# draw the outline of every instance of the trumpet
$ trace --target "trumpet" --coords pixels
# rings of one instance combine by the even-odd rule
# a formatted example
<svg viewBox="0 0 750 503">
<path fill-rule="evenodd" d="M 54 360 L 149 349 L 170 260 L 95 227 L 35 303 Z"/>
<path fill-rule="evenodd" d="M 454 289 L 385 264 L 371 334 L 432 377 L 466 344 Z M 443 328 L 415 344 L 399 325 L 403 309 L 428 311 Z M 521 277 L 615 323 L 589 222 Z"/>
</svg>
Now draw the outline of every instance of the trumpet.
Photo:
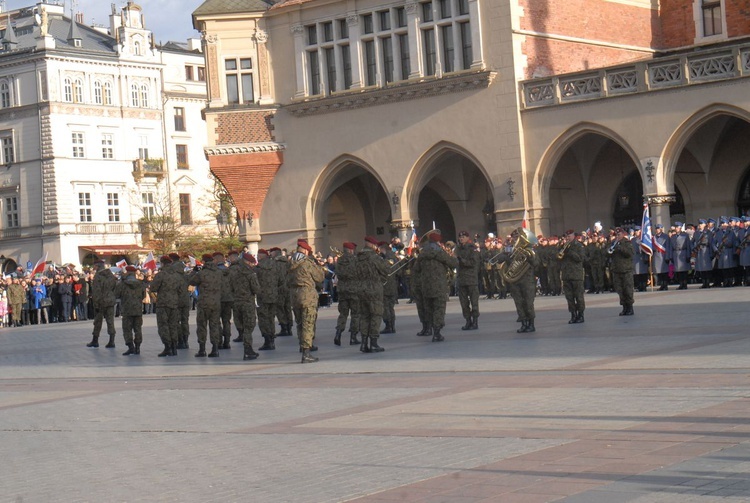
<svg viewBox="0 0 750 503">
<path fill-rule="evenodd" d="M 573 241 L 565 241 L 559 248 L 557 255 L 558 260 L 562 260 L 563 259 L 565 254 L 570 246 L 572 242 Z"/>
<path fill-rule="evenodd" d="M 620 240 L 616 240 L 609 248 L 607 252 L 609 255 L 613 254 L 615 250 L 616 250 L 620 243 Z"/>
<path fill-rule="evenodd" d="M 342 256 L 343 254 L 343 252 L 341 250 L 334 246 L 329 246 L 330 250 L 333 255 L 338 258 Z"/>
</svg>

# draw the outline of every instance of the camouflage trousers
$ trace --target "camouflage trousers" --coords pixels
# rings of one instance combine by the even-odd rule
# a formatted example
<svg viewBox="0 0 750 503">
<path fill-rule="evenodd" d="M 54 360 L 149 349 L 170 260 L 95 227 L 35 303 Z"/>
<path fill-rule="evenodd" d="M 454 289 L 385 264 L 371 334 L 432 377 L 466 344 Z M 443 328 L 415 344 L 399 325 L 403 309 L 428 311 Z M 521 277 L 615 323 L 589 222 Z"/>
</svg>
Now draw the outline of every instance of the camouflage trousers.
<svg viewBox="0 0 750 503">
<path fill-rule="evenodd" d="M 261 303 L 257 311 L 258 325 L 262 336 L 266 336 L 275 337 L 275 331 L 274 320 L 276 315 L 277 307 L 276 303 Z"/>
<path fill-rule="evenodd" d="M 221 308 L 220 304 L 199 305 L 197 308 L 196 325 L 197 323 L 196 332 L 199 343 L 205 344 L 207 339 L 208 331 L 210 331 L 210 338 L 212 345 L 220 345 L 222 339 L 220 323 L 220 314 Z"/>
<path fill-rule="evenodd" d="M 424 298 L 421 293 L 421 291 L 416 291 L 416 289 L 413 293 L 414 302 L 416 306 L 419 321 L 423 324 L 428 323 L 425 317 L 424 302 Z"/>
<path fill-rule="evenodd" d="M 178 308 L 174 307 L 168 307 L 157 305 L 156 313 L 157 327 L 158 334 L 163 344 L 166 346 L 173 344 L 177 344 L 179 336 L 178 319 Z"/>
<path fill-rule="evenodd" d="M 317 309 L 317 303 L 306 306 L 296 307 L 293 308 L 294 317 L 297 323 L 297 331 L 300 347 L 303 349 L 310 349 L 313 344 L 315 336 L 316 324 L 318 312 Z"/>
<path fill-rule="evenodd" d="M 177 309 L 178 311 L 178 339 L 184 342 L 187 342 L 189 338 L 189 316 L 191 307 L 189 301 L 184 305 L 180 304 Z"/>
<path fill-rule="evenodd" d="M 582 280 L 565 280 L 563 283 L 563 292 L 568 304 L 568 309 L 570 313 L 579 312 L 583 312 L 585 309 L 584 289 L 584 284 Z"/>
<path fill-rule="evenodd" d="M 276 316 L 280 325 L 288 324 L 289 325 L 293 323 L 293 310 L 291 306 L 291 299 L 290 294 L 287 290 L 286 292 L 279 292 L 279 296 L 275 305 L 276 307 Z M 296 319 L 296 314 L 294 314 L 294 319 Z"/>
<path fill-rule="evenodd" d="M 625 273 L 612 273 L 613 286 L 619 297 L 621 306 L 632 306 L 634 303 L 634 276 L 630 271 Z"/>
<path fill-rule="evenodd" d="M 240 336 L 243 338 L 244 348 L 251 348 L 253 343 L 252 334 L 256 324 L 256 308 L 254 302 L 235 302 L 233 308 L 233 313 L 236 327 Z"/>
<path fill-rule="evenodd" d="M 94 318 L 93 327 L 93 336 L 98 337 L 101 331 L 103 321 L 106 320 L 108 335 L 112 336 L 116 335 L 116 331 L 114 321 L 114 306 L 107 306 L 105 307 L 98 307 Z"/>
<path fill-rule="evenodd" d="M 360 299 L 359 302 L 360 315 L 359 324 L 360 330 L 363 337 L 369 337 L 376 340 L 379 336 L 381 326 L 383 318 L 383 304 L 382 300 L 368 300 Z"/>
<path fill-rule="evenodd" d="M 349 331 L 352 333 L 356 333 L 360 331 L 359 320 L 360 320 L 358 299 L 351 295 L 343 295 L 339 294 L 338 307 L 339 315 L 337 321 L 336 329 L 342 331 L 342 332 L 346 330 L 346 320 L 350 317 Z"/>
<path fill-rule="evenodd" d="M 604 288 L 604 267 L 600 264 L 591 264 L 591 277 L 594 289 L 601 292 Z"/>
<path fill-rule="evenodd" d="M 231 335 L 231 324 L 233 308 L 233 302 L 221 302 L 220 322 L 221 324 L 221 333 L 224 339 L 228 339 Z"/>
<path fill-rule="evenodd" d="M 530 280 L 523 278 L 517 282 L 509 284 L 508 289 L 514 301 L 518 316 L 522 320 L 535 320 L 534 302 L 536 291 L 536 287 L 535 280 L 532 275 Z"/>
<path fill-rule="evenodd" d="M 425 324 L 435 329 L 442 329 L 445 325 L 445 315 L 447 299 L 447 294 L 443 294 L 436 297 L 424 297 L 423 300 Z"/>
<path fill-rule="evenodd" d="M 459 286 L 459 299 L 462 310 L 462 314 L 465 319 L 471 317 L 478 318 L 479 314 L 478 300 L 479 298 L 479 291 L 477 285 L 465 285 Z"/>
<path fill-rule="evenodd" d="M 123 335 L 126 345 L 134 343 L 139 347 L 142 342 L 142 331 L 143 317 L 140 315 L 135 315 L 133 316 L 122 316 L 122 327 Z"/>
<path fill-rule="evenodd" d="M 387 322 L 391 323 L 395 322 L 395 306 L 397 298 L 394 296 L 384 296 L 383 301 L 383 308 L 382 319 Z"/>
</svg>

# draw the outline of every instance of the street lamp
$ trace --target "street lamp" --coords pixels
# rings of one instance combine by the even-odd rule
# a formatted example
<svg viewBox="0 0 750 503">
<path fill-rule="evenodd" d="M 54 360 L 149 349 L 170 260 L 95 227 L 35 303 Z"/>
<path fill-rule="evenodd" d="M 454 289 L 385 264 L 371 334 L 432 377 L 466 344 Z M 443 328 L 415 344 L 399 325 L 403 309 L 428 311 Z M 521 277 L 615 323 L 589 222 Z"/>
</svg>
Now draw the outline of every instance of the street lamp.
<svg viewBox="0 0 750 503">
<path fill-rule="evenodd" d="M 228 217 L 225 213 L 221 212 L 216 216 L 217 225 L 219 229 L 220 237 L 223 238 L 227 230 L 227 228 L 230 222 Z"/>
</svg>

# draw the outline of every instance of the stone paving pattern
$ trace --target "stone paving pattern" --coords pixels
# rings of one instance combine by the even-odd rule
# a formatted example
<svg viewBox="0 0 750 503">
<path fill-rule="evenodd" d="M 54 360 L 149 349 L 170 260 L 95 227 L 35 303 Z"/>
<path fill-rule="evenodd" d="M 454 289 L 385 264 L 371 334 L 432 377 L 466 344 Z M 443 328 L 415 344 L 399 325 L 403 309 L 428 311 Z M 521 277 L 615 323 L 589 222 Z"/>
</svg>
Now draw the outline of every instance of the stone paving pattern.
<svg viewBox="0 0 750 503">
<path fill-rule="evenodd" d="M 449 301 L 444 344 L 413 335 L 420 329 L 414 306 L 402 302 L 397 307 L 397 334 L 380 337 L 385 353 L 362 355 L 356 346 L 333 346 L 336 309 L 320 309 L 317 338 L 319 363 L 300 366 L 296 338 L 277 338 L 277 351 L 263 352 L 258 360 L 243 363 L 241 343 L 214 359 L 194 359 L 196 343 L 176 357 L 160 358 L 154 316 L 146 316 L 141 357 L 126 357 L 118 323 L 117 349 L 86 349 L 92 325 L 88 322 L 0 329 L 0 453 L 0 502 L 362 502 L 639 503 L 750 502 L 750 333 L 746 319 L 750 288 L 699 290 L 638 293 L 633 317 L 619 317 L 616 295 L 587 295 L 586 324 L 569 326 L 564 298 L 537 298 L 537 333 L 519 335 L 512 300 L 482 300 L 478 331 L 463 332 L 458 299 Z"/>
</svg>

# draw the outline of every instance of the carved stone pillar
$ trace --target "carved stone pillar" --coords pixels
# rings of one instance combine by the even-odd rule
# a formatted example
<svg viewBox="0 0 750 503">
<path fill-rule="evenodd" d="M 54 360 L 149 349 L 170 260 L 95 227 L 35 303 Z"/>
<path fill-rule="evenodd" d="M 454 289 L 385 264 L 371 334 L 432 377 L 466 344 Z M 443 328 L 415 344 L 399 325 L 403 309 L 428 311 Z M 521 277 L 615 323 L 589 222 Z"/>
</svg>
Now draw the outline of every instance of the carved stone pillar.
<svg viewBox="0 0 750 503">
<path fill-rule="evenodd" d="M 219 63 L 217 43 L 218 39 L 217 35 L 204 32 L 202 34 L 206 64 L 208 94 L 209 102 L 209 106 L 216 107 L 221 106 L 221 95 L 219 81 Z"/>
<path fill-rule="evenodd" d="M 646 200 L 649 205 L 650 211 L 650 215 L 653 225 L 661 224 L 668 228 L 670 224 L 670 213 L 669 204 L 676 202 L 676 195 L 672 194 L 668 194 L 666 195 L 660 195 L 646 196 Z"/>
</svg>

